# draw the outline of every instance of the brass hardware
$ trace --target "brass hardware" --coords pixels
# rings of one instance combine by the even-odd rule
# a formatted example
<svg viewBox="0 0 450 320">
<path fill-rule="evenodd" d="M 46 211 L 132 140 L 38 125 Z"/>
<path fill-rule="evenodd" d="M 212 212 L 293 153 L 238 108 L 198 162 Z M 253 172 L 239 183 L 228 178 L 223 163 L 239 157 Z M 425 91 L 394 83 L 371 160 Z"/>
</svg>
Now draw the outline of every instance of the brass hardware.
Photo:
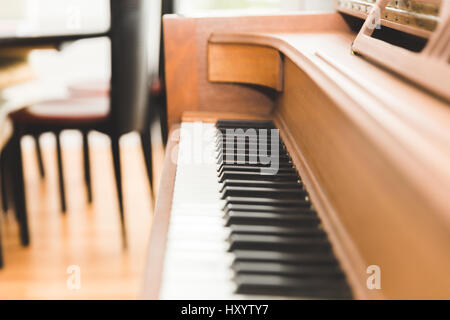
<svg viewBox="0 0 450 320">
<path fill-rule="evenodd" d="M 391 0 L 387 6 L 382 20 L 415 28 L 427 31 L 432 32 L 436 29 L 439 21 L 440 4 L 423 2 L 423 0 Z M 372 0 L 340 0 L 338 3 L 338 9 L 344 11 L 353 11 L 359 14 L 362 13 L 366 16 L 370 11 L 376 1 Z"/>
</svg>

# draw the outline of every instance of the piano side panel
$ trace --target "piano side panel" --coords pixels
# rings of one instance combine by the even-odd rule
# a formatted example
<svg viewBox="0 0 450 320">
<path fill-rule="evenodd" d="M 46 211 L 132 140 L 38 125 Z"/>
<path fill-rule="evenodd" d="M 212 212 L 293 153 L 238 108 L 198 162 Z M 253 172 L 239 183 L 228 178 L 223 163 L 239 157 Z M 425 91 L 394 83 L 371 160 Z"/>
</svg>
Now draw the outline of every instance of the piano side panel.
<svg viewBox="0 0 450 320">
<path fill-rule="evenodd" d="M 258 32 L 319 32 L 334 30 L 350 30 L 340 13 L 317 13 L 315 14 L 300 14 L 267 16 L 217 17 L 183 17 L 175 15 L 168 15 L 164 17 L 164 34 L 166 66 L 166 87 L 168 99 L 168 118 L 169 126 L 180 121 L 184 111 L 240 112 L 250 113 L 263 116 L 270 114 L 274 106 L 275 93 L 271 90 L 262 90 L 253 86 L 246 86 L 229 83 L 209 83 L 208 78 L 208 38 L 214 32 L 235 32 L 239 31 Z"/>
<path fill-rule="evenodd" d="M 165 16 L 163 21 L 164 39 L 165 69 L 165 76 L 167 100 L 168 128 L 170 128 L 172 124 L 180 122 L 181 113 L 185 110 L 198 110 L 198 60 L 196 56 L 196 41 L 195 37 L 196 29 L 195 21 L 191 19 L 174 18 L 169 18 Z"/>
<path fill-rule="evenodd" d="M 306 181 L 308 189 L 328 230 L 331 225 L 332 237 L 341 241 L 350 239 L 339 239 L 339 229 L 332 224 L 341 226 L 352 241 L 348 245 L 355 245 L 365 264 L 354 265 L 360 283 L 353 283 L 361 297 L 368 297 L 364 292 L 367 265 L 377 265 L 381 267 L 382 293 L 388 298 L 450 298 L 450 279 L 446 274 L 450 268 L 450 237 L 446 223 L 436 218 L 436 208 L 426 194 L 420 192 L 420 181 L 411 181 L 409 177 L 404 176 L 396 163 L 389 158 L 387 152 L 374 143 L 366 133 L 366 128 L 352 119 L 314 82 L 290 60 L 286 58 L 284 70 L 284 92 L 277 104 L 276 116 L 283 132 L 290 142 L 290 152 Z M 385 139 L 387 148 L 392 147 L 392 139 L 380 131 L 379 139 Z M 350 263 L 357 260 L 344 261 L 344 265 Z M 448 212 L 439 212 L 444 217 Z"/>
<path fill-rule="evenodd" d="M 157 199 L 155 207 L 151 233 L 150 237 L 143 289 L 142 296 L 143 299 L 158 299 L 161 284 L 163 267 L 167 236 L 169 226 L 176 172 L 176 162 L 172 159 L 177 159 L 179 139 L 179 125 L 174 125 L 171 129 L 165 155 L 162 174 L 162 178 L 158 190 Z"/>
</svg>

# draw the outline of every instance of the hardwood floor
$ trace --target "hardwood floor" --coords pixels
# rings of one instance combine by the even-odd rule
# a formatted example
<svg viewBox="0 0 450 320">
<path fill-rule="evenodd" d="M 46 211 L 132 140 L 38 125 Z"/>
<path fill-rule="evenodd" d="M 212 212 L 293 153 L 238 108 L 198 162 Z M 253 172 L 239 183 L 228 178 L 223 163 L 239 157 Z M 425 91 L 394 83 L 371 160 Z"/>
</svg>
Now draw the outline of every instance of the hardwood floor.
<svg viewBox="0 0 450 320">
<path fill-rule="evenodd" d="M 83 175 L 81 147 L 81 136 L 74 132 L 63 133 L 63 154 L 68 210 L 66 216 L 60 212 L 56 168 L 56 158 L 54 138 L 49 134 L 41 138 L 46 176 L 42 181 L 39 176 L 33 141 L 27 138 L 22 140 L 31 238 L 30 248 L 22 248 L 19 243 L 17 226 L 12 212 L 2 218 L 2 230 L 5 264 L 4 270 L 0 270 L 0 299 L 138 299 L 142 288 L 142 279 L 149 235 L 152 221 L 151 198 L 142 153 L 137 135 L 132 134 L 124 137 L 121 142 L 122 166 L 124 181 L 124 195 L 129 248 L 123 251 L 120 237 L 118 207 L 113 174 L 111 152 L 108 138 L 96 133 L 90 134 L 92 179 L 94 201 L 91 206 L 87 204 Z M 72 265 L 80 266 L 81 275 L 81 286 L 79 290 L 68 290 L 67 282 L 70 276 L 66 271 Z M 154 173 L 157 186 L 163 155 L 161 144 L 159 142 L 154 150 Z"/>
</svg>

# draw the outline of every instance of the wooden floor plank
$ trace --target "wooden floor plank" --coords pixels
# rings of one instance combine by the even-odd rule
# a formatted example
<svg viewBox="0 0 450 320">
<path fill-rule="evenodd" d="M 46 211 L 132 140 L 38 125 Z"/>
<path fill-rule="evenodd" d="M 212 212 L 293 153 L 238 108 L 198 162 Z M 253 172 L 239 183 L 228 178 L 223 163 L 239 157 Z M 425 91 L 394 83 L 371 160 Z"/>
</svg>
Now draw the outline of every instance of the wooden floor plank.
<svg viewBox="0 0 450 320">
<path fill-rule="evenodd" d="M 129 246 L 127 251 L 122 250 L 119 229 L 118 207 L 113 175 L 112 162 L 109 140 L 100 134 L 90 134 L 93 193 L 94 201 L 92 205 L 87 204 L 83 176 L 81 146 L 81 136 L 69 131 L 63 137 L 63 153 L 68 210 L 65 216 L 59 211 L 59 203 L 54 138 L 48 135 L 41 138 L 46 175 L 46 179 L 40 180 L 32 141 L 26 138 L 22 140 L 31 238 L 30 248 L 22 248 L 19 243 L 17 226 L 11 211 L 7 217 L 3 216 L 2 231 L 5 263 L 5 268 L 0 271 L 0 299 L 134 299 L 140 296 L 147 246 L 152 220 L 151 198 L 142 153 L 137 135 L 126 136 L 121 140 L 122 166 L 124 181 L 124 194 Z M 66 285 L 70 275 L 65 272 L 70 265 L 79 265 L 81 272 L 81 288 L 77 290 L 69 290 Z M 158 143 L 154 153 L 154 173 L 158 179 L 163 156 L 162 145 Z M 155 185 L 159 184 L 157 179 Z"/>
</svg>

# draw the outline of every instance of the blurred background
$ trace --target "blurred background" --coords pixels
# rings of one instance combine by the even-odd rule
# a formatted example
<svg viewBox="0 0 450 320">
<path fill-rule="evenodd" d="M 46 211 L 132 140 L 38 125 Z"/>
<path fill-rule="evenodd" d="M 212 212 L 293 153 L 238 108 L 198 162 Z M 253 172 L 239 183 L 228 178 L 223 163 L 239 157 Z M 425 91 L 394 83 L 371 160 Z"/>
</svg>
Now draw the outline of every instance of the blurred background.
<svg viewBox="0 0 450 320">
<path fill-rule="evenodd" d="M 145 164 L 140 148 L 139 134 L 134 132 L 124 135 L 121 146 L 125 207 L 128 232 L 128 251 L 122 250 L 117 212 L 116 194 L 110 149 L 111 143 L 106 135 L 96 132 L 89 133 L 94 201 L 91 205 L 86 202 L 82 171 L 82 134 L 75 130 L 66 130 L 61 134 L 68 213 L 62 216 L 59 204 L 55 135 L 45 132 L 40 138 L 46 179 L 40 178 L 36 150 L 36 143 L 31 136 L 25 136 L 21 141 L 31 241 L 30 246 L 23 248 L 17 236 L 18 228 L 13 215 L 1 215 L 0 228 L 5 266 L 0 272 L 0 299 L 110 298 L 121 299 L 134 299 L 139 297 L 152 218 L 153 201 L 145 173 Z M 111 75 L 111 53 L 110 38 L 104 36 L 74 41 L 63 41 L 57 46 L 40 46 L 16 48 L 2 46 L 2 39 L 26 38 L 31 41 L 38 38 L 81 34 L 105 34 L 110 28 L 110 0 L 0 0 L 0 132 L 5 127 L 4 120 L 9 111 L 44 100 L 67 98 L 70 87 L 94 89 L 106 97 Z M 175 12 L 183 15 L 264 14 L 288 13 L 300 10 L 332 10 L 333 0 L 174 0 Z M 148 79 L 158 78 L 160 49 L 161 1 L 148 0 Z M 151 125 L 153 157 L 154 189 L 156 194 L 165 151 L 159 121 L 154 120 Z M 81 266 L 83 286 L 79 291 L 66 290 L 67 267 L 74 264 Z"/>
<path fill-rule="evenodd" d="M 21 36 L 29 35 L 33 36 L 62 34 L 69 33 L 87 33 L 93 31 L 100 32 L 108 30 L 110 18 L 109 13 L 109 0 L 17 0 L 13 1 L 7 0 L 0 0 L 0 30 L 3 35 L 10 33 Z M 176 13 L 187 15 L 199 14 L 203 15 L 232 14 L 265 14 L 306 10 L 310 11 L 325 10 L 332 10 L 333 0 L 173 0 Z M 149 38 L 149 66 L 150 72 L 156 72 L 158 67 L 161 0 L 149 0 Z M 89 67 L 90 72 L 99 73 L 101 68 L 105 76 L 108 70 L 102 66 L 109 66 L 107 46 L 102 40 L 81 44 L 89 54 L 93 62 Z M 73 55 L 86 62 L 85 57 L 79 57 L 79 47 L 70 50 L 78 51 Z M 76 71 L 80 69 L 75 67 L 67 73 L 76 78 Z M 64 53 L 66 59 L 69 59 L 70 53 Z M 90 68 L 96 65 L 95 69 Z M 104 62 L 99 64 L 100 60 Z"/>
</svg>

